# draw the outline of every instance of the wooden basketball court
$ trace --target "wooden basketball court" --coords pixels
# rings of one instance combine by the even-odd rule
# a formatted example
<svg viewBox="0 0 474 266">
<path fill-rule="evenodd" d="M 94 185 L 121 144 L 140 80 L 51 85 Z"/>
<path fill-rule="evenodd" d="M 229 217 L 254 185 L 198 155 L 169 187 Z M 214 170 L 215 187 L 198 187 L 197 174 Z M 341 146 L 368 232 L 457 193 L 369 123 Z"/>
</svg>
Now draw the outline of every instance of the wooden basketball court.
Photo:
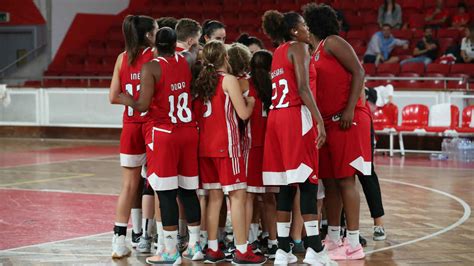
<svg viewBox="0 0 474 266">
<path fill-rule="evenodd" d="M 0 265 L 47 264 L 95 264 L 144 265 L 146 256 L 134 253 L 128 259 L 113 261 L 110 256 L 116 196 L 119 192 L 121 179 L 117 142 L 69 141 L 30 139 L 0 139 Z M 361 194 L 361 233 L 369 240 L 364 261 L 340 262 L 341 265 L 474 265 L 474 220 L 471 216 L 471 207 L 474 203 L 474 163 L 459 163 L 448 161 L 430 161 L 426 155 L 421 157 L 409 156 L 404 158 L 376 156 L 377 171 L 380 178 L 385 210 L 385 226 L 388 236 L 386 241 L 378 242 L 371 241 L 372 224 L 365 199 Z"/>
</svg>

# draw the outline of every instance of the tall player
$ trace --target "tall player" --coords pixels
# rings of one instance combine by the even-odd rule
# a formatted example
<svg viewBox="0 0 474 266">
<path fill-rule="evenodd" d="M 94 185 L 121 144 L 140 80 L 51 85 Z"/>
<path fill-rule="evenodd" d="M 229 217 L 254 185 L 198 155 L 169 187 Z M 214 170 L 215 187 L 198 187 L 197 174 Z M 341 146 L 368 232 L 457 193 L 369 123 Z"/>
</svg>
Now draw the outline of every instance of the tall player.
<svg viewBox="0 0 474 266">
<path fill-rule="evenodd" d="M 112 243 L 112 258 L 120 258 L 130 255 L 131 251 L 125 244 L 125 240 L 128 222 L 132 206 L 139 194 L 139 183 L 142 182 L 141 173 L 142 166 L 145 162 L 145 153 L 144 124 L 147 118 L 145 114 L 126 106 L 123 117 L 123 127 L 120 142 L 120 160 L 123 171 L 122 188 L 118 199 L 116 211 L 116 219 L 114 229 L 114 235 Z M 110 88 L 109 99 L 112 104 L 123 104 L 119 96 L 122 93 L 128 93 L 138 100 L 140 86 L 140 71 L 143 64 L 151 60 L 154 56 L 152 49 L 154 45 L 156 32 L 158 31 L 158 26 L 153 18 L 145 16 L 136 16 L 128 15 L 123 22 L 123 29 L 126 51 L 120 54 L 117 59 Z"/>
<path fill-rule="evenodd" d="M 252 97 L 243 97 L 237 78 L 229 73 L 228 57 L 225 45 L 221 42 L 212 41 L 203 46 L 203 68 L 194 84 L 194 93 L 203 105 L 201 115 L 199 119 L 199 137 L 200 175 L 204 188 L 209 190 L 208 216 L 207 225 L 209 237 L 206 255 L 206 262 L 215 263 L 225 260 L 225 256 L 218 246 L 217 236 L 219 215 L 224 197 L 224 192 L 228 192 L 231 204 L 231 217 L 236 248 L 232 263 L 241 264 L 262 264 L 266 260 L 263 256 L 255 255 L 249 247 L 246 240 L 245 223 L 246 179 L 244 163 L 241 150 L 237 116 L 244 120 L 249 118 L 252 112 L 256 100 Z"/>
<path fill-rule="evenodd" d="M 264 150 L 263 177 L 265 185 L 274 185 L 281 186 L 277 201 L 277 220 L 278 248 L 275 258 L 275 264 L 282 264 L 295 263 L 298 258 L 291 253 L 290 240 L 291 211 L 296 191 L 296 186 L 300 187 L 300 205 L 307 237 L 305 242 L 308 248 L 303 262 L 310 264 L 325 265 L 333 265 L 321 242 L 317 217 L 317 178 L 318 165 L 317 161 L 318 149 L 325 141 L 325 131 L 322 118 L 310 89 L 309 82 L 309 57 L 308 46 L 304 43 L 309 37 L 309 32 L 303 18 L 295 12 L 281 13 L 274 10 L 265 12 L 263 19 L 263 30 L 271 38 L 274 43 L 280 43 L 274 54 L 272 65 L 272 85 L 273 89 L 272 104 L 267 123 Z M 313 125 L 313 118 L 317 123 L 317 132 Z"/>
<path fill-rule="evenodd" d="M 313 58 L 315 67 L 317 71 L 317 101 L 320 107 L 327 133 L 327 144 L 320 149 L 320 176 L 324 181 L 326 192 L 326 197 L 328 220 L 328 241 L 325 242 L 331 258 L 338 260 L 355 259 L 361 259 L 365 256 L 362 247 L 359 242 L 359 216 L 360 202 L 359 193 L 356 188 L 355 175 L 359 172 L 365 175 L 371 175 L 370 112 L 365 104 L 365 98 L 363 94 L 364 71 L 353 49 L 345 40 L 338 36 L 339 28 L 335 11 L 327 5 L 308 4 L 304 9 L 304 15 L 316 42 L 315 54 Z M 343 205 L 347 221 L 347 240 L 343 245 L 340 238 L 340 217 Z"/>
<path fill-rule="evenodd" d="M 178 239 L 178 215 L 177 195 L 185 208 L 190 236 L 188 247 L 183 256 L 191 260 L 200 260 L 204 257 L 199 243 L 200 221 L 200 209 L 196 191 L 199 182 L 198 177 L 197 153 L 198 143 L 198 133 L 191 109 L 191 67 L 196 58 L 197 50 L 196 45 L 191 53 L 176 54 L 176 34 L 173 29 L 166 27 L 159 30 L 156 36 L 156 46 L 159 56 L 143 66 L 142 71 L 141 87 L 142 91 L 138 100 L 134 101 L 132 97 L 122 94 L 121 97 L 125 104 L 141 111 L 148 111 L 150 121 L 147 127 L 152 136 L 147 141 L 149 147 L 152 151 L 147 161 L 149 181 L 159 197 L 165 243 L 165 247 L 163 251 L 158 250 L 156 256 L 147 258 L 147 263 L 154 264 L 177 264 L 181 262 L 180 254 L 177 249 Z"/>
</svg>

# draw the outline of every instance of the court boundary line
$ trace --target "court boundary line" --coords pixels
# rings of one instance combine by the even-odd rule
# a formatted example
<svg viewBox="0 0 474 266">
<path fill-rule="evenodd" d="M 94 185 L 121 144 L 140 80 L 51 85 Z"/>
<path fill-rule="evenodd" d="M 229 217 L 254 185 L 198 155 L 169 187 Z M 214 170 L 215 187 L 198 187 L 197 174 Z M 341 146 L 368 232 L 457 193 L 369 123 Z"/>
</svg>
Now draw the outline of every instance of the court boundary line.
<svg viewBox="0 0 474 266">
<path fill-rule="evenodd" d="M 463 208 L 463 213 L 462 217 L 452 224 L 437 231 L 431 234 L 427 235 L 395 245 L 381 248 L 365 252 L 366 256 L 379 252 L 385 251 L 409 245 L 422 241 L 430 239 L 452 230 L 457 227 L 461 225 L 468 220 L 471 215 L 471 207 L 465 201 L 458 197 L 446 192 L 436 189 L 411 183 L 388 179 L 380 178 L 380 181 L 389 183 L 402 185 L 409 186 L 425 190 L 442 195 L 458 202 Z M 15 251 L 21 249 L 40 246 L 45 245 L 90 238 L 91 238 L 108 234 L 112 232 L 105 232 L 99 234 L 84 236 L 62 240 L 46 242 L 42 243 L 8 249 L 0 251 L 0 254 L 7 253 L 22 254 L 22 251 Z M 46 255 L 68 256 L 72 254 L 63 254 L 43 253 Z M 107 256 L 109 255 L 95 254 L 93 256 L 100 257 Z M 37 253 L 31 252 L 31 254 L 43 254 L 39 252 Z M 83 255 L 92 255 L 90 254 L 80 254 Z"/>
<path fill-rule="evenodd" d="M 18 188 L 14 188 L 4 187 L 0 187 L 0 190 L 20 190 L 34 192 L 49 192 L 60 193 L 71 194 L 90 195 L 109 196 L 119 196 L 119 194 L 108 193 L 90 192 L 86 192 L 65 190 L 45 189 L 38 189 Z"/>
<path fill-rule="evenodd" d="M 37 163 L 27 164 L 11 166 L 0 166 L 0 170 L 6 169 L 10 169 L 14 168 L 23 167 L 36 166 L 45 165 L 58 164 L 74 162 L 81 161 L 87 161 L 91 159 L 96 159 L 94 160 L 103 159 L 114 157 L 119 155 L 120 154 L 115 154 L 113 155 L 106 155 L 94 157 L 87 158 L 75 159 L 61 160 L 53 162 Z"/>
<path fill-rule="evenodd" d="M 463 207 L 464 211 L 463 216 L 454 223 L 442 229 L 431 234 L 401 243 L 391 246 L 381 248 L 370 251 L 365 252 L 366 255 L 374 254 L 375 253 L 389 250 L 409 245 L 422 241 L 427 240 L 440 235 L 449 231 L 459 226 L 469 219 L 471 215 L 471 207 L 465 201 L 458 197 L 446 192 L 436 189 L 419 185 L 401 181 L 379 178 L 380 181 L 408 186 L 426 190 L 445 196 L 456 201 Z"/>
</svg>

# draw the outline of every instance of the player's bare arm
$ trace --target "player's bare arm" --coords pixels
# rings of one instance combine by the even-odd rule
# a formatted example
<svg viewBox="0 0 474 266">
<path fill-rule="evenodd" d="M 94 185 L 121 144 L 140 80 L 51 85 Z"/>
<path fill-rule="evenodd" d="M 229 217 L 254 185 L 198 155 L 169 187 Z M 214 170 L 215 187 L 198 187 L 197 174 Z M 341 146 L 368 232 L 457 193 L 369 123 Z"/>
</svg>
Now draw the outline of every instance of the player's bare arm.
<svg viewBox="0 0 474 266">
<path fill-rule="evenodd" d="M 119 95 L 121 94 L 120 77 L 120 68 L 122 63 L 123 53 L 121 53 L 117 58 L 114 68 L 113 76 L 112 79 L 109 92 L 109 100 L 111 104 L 123 104 L 120 102 Z"/>
<path fill-rule="evenodd" d="M 224 77 L 223 82 L 223 89 L 228 93 L 234 107 L 239 117 L 244 120 L 248 119 L 251 116 L 255 102 L 255 97 L 248 97 L 244 98 L 238 81 L 235 76 L 229 74 Z"/>
</svg>

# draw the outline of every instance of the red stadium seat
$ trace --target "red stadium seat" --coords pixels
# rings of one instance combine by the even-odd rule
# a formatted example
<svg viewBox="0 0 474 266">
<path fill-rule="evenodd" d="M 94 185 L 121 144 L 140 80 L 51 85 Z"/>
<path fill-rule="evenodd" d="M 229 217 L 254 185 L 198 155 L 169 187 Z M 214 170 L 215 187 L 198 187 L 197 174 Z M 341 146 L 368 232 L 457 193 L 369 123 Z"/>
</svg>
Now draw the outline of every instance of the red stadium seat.
<svg viewBox="0 0 474 266">
<path fill-rule="evenodd" d="M 430 63 L 432 64 L 428 64 L 426 68 L 426 73 L 439 73 L 445 75 L 449 74 L 450 66 L 451 65 L 446 64 L 442 64 Z"/>
<path fill-rule="evenodd" d="M 399 131 L 413 131 L 416 129 L 425 129 L 428 125 L 429 112 L 429 108 L 425 105 L 419 104 L 412 104 L 405 106 L 402 110 L 402 121 L 401 125 L 395 128 Z"/>
<path fill-rule="evenodd" d="M 95 75 L 102 71 L 103 67 L 103 66 L 101 58 L 93 56 L 89 56 L 85 59 L 84 64 L 84 73 L 87 75 Z"/>
<path fill-rule="evenodd" d="M 348 32 L 347 31 L 346 39 L 349 40 L 360 40 L 364 41 L 368 39 L 368 37 L 366 31 L 362 30 L 352 30 Z"/>
<path fill-rule="evenodd" d="M 451 66 L 450 73 L 455 74 L 466 74 L 472 77 L 474 77 L 474 65 L 472 64 L 454 64 Z"/>
<path fill-rule="evenodd" d="M 449 8 L 456 8 L 458 4 L 461 1 L 457 0 L 448 0 L 444 1 L 445 6 Z"/>
<path fill-rule="evenodd" d="M 122 43 L 120 42 L 110 42 L 106 44 L 106 55 L 111 56 L 115 56 L 115 57 L 119 55 L 120 53 L 124 51 L 124 48 Z"/>
<path fill-rule="evenodd" d="M 99 41 L 90 41 L 88 45 L 88 49 L 87 51 L 88 55 L 100 56 L 105 54 L 106 52 L 103 42 Z"/>
<path fill-rule="evenodd" d="M 460 74 L 450 74 L 447 76 L 452 77 L 462 78 L 462 80 L 460 81 L 450 81 L 447 83 L 448 88 L 453 89 L 466 89 L 468 80 L 469 79 L 469 75 L 465 74 Z"/>
<path fill-rule="evenodd" d="M 363 65 L 365 72 L 366 76 L 374 76 L 376 73 L 376 68 L 375 64 L 363 64 Z"/>
<path fill-rule="evenodd" d="M 346 14 L 345 15 L 345 19 L 349 25 L 350 25 L 351 29 L 361 29 L 364 25 L 364 23 L 363 18 L 357 15 L 351 14 L 352 13 L 348 13 Z"/>
<path fill-rule="evenodd" d="M 423 14 L 412 14 L 408 19 L 408 23 L 410 28 L 413 29 L 421 29 L 424 27 L 425 23 L 425 15 Z"/>
<path fill-rule="evenodd" d="M 415 73 L 421 76 L 422 75 L 425 73 L 425 67 L 424 63 L 406 63 L 401 66 L 401 73 Z"/>
<path fill-rule="evenodd" d="M 409 55 L 411 56 L 412 54 L 413 49 L 407 48 L 409 49 L 404 49 L 404 48 L 399 46 L 397 47 L 396 47 L 392 50 L 391 55 L 392 56 Z"/>
<path fill-rule="evenodd" d="M 465 107 L 462 113 L 462 125 L 460 125 L 464 128 L 473 128 L 474 130 L 474 125 L 471 123 L 473 118 L 472 118 L 474 111 L 474 105 L 470 105 L 470 106 Z"/>
<path fill-rule="evenodd" d="M 441 80 L 425 80 L 424 82 L 424 86 L 427 88 L 443 88 L 447 87 L 447 83 L 445 81 Z M 445 77 L 445 75 L 440 73 L 428 73 L 424 75 L 427 77 L 434 77 L 441 78 Z"/>
<path fill-rule="evenodd" d="M 394 128 L 397 126 L 398 122 L 398 108 L 395 104 L 391 103 L 388 103 L 382 107 L 378 107 L 373 114 L 373 121 L 374 129 L 377 130 L 382 130 L 386 128 Z"/>
<path fill-rule="evenodd" d="M 431 106 L 430 115 L 430 116 L 434 116 L 436 117 L 431 117 L 430 123 L 431 125 L 433 122 L 442 123 L 450 124 L 447 126 L 444 125 L 440 126 L 430 126 L 425 129 L 429 132 L 432 132 L 441 133 L 449 129 L 455 129 L 459 124 L 459 108 L 455 105 L 450 105 L 450 116 L 447 116 L 447 115 L 443 113 L 439 113 L 440 109 L 436 110 L 439 106 L 443 105 L 445 104 L 440 104 L 442 105 L 435 105 Z"/>
<path fill-rule="evenodd" d="M 452 38 L 440 38 L 439 41 L 439 48 L 438 50 L 440 54 L 444 53 L 447 49 L 448 48 L 456 43 L 454 39 Z"/>
<path fill-rule="evenodd" d="M 411 40 L 413 37 L 413 31 L 409 30 L 392 30 L 392 34 L 397 38 L 407 40 Z"/>
<path fill-rule="evenodd" d="M 451 38 L 455 40 L 459 39 L 460 33 L 460 31 L 456 29 L 439 29 L 437 32 L 437 33 L 436 37 L 440 39 L 443 38 Z"/>
<path fill-rule="evenodd" d="M 380 77 L 381 75 L 382 74 L 387 74 L 398 75 L 400 72 L 400 65 L 398 64 L 379 64 L 377 68 L 377 73 Z"/>
<path fill-rule="evenodd" d="M 403 9 L 407 8 L 411 8 L 419 10 L 422 9 L 423 5 L 423 1 L 406 0 L 402 0 L 401 2 L 400 0 L 400 4 Z"/>
</svg>

